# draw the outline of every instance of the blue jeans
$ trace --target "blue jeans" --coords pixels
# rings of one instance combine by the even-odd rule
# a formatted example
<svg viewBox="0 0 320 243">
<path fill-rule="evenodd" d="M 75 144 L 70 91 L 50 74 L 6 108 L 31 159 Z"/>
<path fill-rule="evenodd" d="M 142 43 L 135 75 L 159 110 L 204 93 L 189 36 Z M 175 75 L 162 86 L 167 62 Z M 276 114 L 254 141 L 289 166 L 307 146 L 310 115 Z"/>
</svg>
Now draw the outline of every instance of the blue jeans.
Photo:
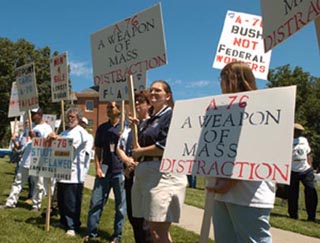
<svg viewBox="0 0 320 243">
<path fill-rule="evenodd" d="M 90 237 L 96 237 L 98 234 L 98 226 L 103 209 L 108 199 L 111 188 L 113 188 L 115 199 L 115 208 L 114 229 L 113 236 L 120 240 L 121 238 L 126 215 L 126 197 L 124 185 L 125 179 L 123 174 L 119 174 L 115 175 L 107 174 L 105 178 L 100 178 L 96 177 L 92 193 L 88 215 L 87 228 L 87 235 Z"/>
<path fill-rule="evenodd" d="M 214 203 L 213 221 L 214 225 L 214 230 L 215 242 L 218 243 L 230 242 L 235 243 L 271 243 L 272 241 L 270 230 L 269 218 L 271 212 L 271 208 L 257 208 L 245 206 L 237 205 L 232 203 L 228 203 L 215 200 Z"/>
</svg>

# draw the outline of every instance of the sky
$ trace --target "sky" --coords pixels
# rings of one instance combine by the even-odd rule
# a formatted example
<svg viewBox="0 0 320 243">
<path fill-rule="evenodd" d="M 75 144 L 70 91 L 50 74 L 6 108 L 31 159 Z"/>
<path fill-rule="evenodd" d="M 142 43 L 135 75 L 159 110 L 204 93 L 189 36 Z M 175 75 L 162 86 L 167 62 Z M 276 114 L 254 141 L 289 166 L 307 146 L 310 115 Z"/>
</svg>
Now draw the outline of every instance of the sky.
<svg viewBox="0 0 320 243">
<path fill-rule="evenodd" d="M 221 94 L 218 76 L 221 70 L 212 68 L 212 65 L 223 27 L 226 13 L 229 10 L 261 16 L 260 0 L 166 0 L 160 1 L 156 0 L 57 0 L 53 1 L 33 0 L 28 1 L 8 0 L 2 0 L 0 14 L 0 37 L 5 37 L 14 42 L 22 38 L 34 44 L 36 48 L 50 47 L 51 51 L 67 52 L 71 71 L 72 91 L 78 92 L 93 85 L 92 62 L 90 44 L 90 35 L 104 28 L 151 7 L 161 1 L 162 12 L 168 64 L 148 71 L 147 76 L 147 86 L 153 81 L 159 79 L 165 80 L 171 85 L 175 100 L 196 98 Z M 269 68 L 273 69 L 279 66 L 290 64 L 291 68 L 298 66 L 315 77 L 320 77 L 319 58 L 319 52 L 315 28 L 313 23 L 310 24 L 273 49 Z M 259 89 L 265 88 L 267 81 L 257 79 Z"/>
</svg>

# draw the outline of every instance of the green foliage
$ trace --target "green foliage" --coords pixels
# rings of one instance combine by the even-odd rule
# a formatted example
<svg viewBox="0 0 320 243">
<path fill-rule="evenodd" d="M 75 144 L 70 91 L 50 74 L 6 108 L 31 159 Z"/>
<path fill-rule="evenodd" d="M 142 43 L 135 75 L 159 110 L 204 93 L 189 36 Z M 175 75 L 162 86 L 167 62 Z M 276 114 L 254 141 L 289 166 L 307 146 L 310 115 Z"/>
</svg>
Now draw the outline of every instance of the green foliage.
<svg viewBox="0 0 320 243">
<path fill-rule="evenodd" d="M 60 115 L 60 106 L 51 102 L 51 92 L 50 61 L 51 49 L 47 46 L 43 48 L 37 48 L 31 43 L 23 39 L 20 39 L 14 42 L 6 38 L 0 38 L 0 100 L 3 100 L 0 103 L 0 147 L 7 147 L 9 142 L 10 134 L 10 130 L 9 123 L 11 119 L 8 118 L 8 108 L 11 90 L 12 82 L 15 81 L 15 69 L 20 66 L 33 62 L 35 66 L 35 70 L 38 89 L 40 107 L 44 108 L 44 113 Z"/>
<path fill-rule="evenodd" d="M 306 129 L 304 135 L 308 138 L 312 151 L 313 161 L 314 167 L 319 167 L 320 161 L 320 119 L 319 121 L 320 113 L 320 78 L 312 77 L 309 72 L 305 72 L 299 67 L 295 67 L 292 71 L 290 68 L 290 64 L 270 70 L 268 77 L 269 82 L 267 86 L 270 88 L 273 87 L 277 87 L 293 85 L 297 85 L 296 104 L 295 117 L 295 121 L 303 125 Z"/>
</svg>

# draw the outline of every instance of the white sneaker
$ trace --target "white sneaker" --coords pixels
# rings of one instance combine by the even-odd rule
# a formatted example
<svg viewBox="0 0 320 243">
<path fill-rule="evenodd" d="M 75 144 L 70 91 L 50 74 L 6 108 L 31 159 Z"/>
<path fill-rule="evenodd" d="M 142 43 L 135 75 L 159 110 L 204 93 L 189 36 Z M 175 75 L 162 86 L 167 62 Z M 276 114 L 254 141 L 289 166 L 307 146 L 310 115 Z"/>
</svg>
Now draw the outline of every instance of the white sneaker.
<svg viewBox="0 0 320 243">
<path fill-rule="evenodd" d="M 70 236 L 75 236 L 76 234 L 74 230 L 67 230 L 66 234 Z"/>
</svg>

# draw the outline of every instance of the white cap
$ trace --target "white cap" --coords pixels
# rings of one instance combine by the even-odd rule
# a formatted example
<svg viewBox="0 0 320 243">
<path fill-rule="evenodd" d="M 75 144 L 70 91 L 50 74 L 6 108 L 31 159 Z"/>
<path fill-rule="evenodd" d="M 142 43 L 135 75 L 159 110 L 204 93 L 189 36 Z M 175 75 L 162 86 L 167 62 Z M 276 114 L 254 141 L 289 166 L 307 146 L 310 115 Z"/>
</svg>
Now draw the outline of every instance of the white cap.
<svg viewBox="0 0 320 243">
<path fill-rule="evenodd" d="M 88 125 L 88 119 L 86 117 L 82 117 L 82 122 L 87 125 Z"/>
</svg>

